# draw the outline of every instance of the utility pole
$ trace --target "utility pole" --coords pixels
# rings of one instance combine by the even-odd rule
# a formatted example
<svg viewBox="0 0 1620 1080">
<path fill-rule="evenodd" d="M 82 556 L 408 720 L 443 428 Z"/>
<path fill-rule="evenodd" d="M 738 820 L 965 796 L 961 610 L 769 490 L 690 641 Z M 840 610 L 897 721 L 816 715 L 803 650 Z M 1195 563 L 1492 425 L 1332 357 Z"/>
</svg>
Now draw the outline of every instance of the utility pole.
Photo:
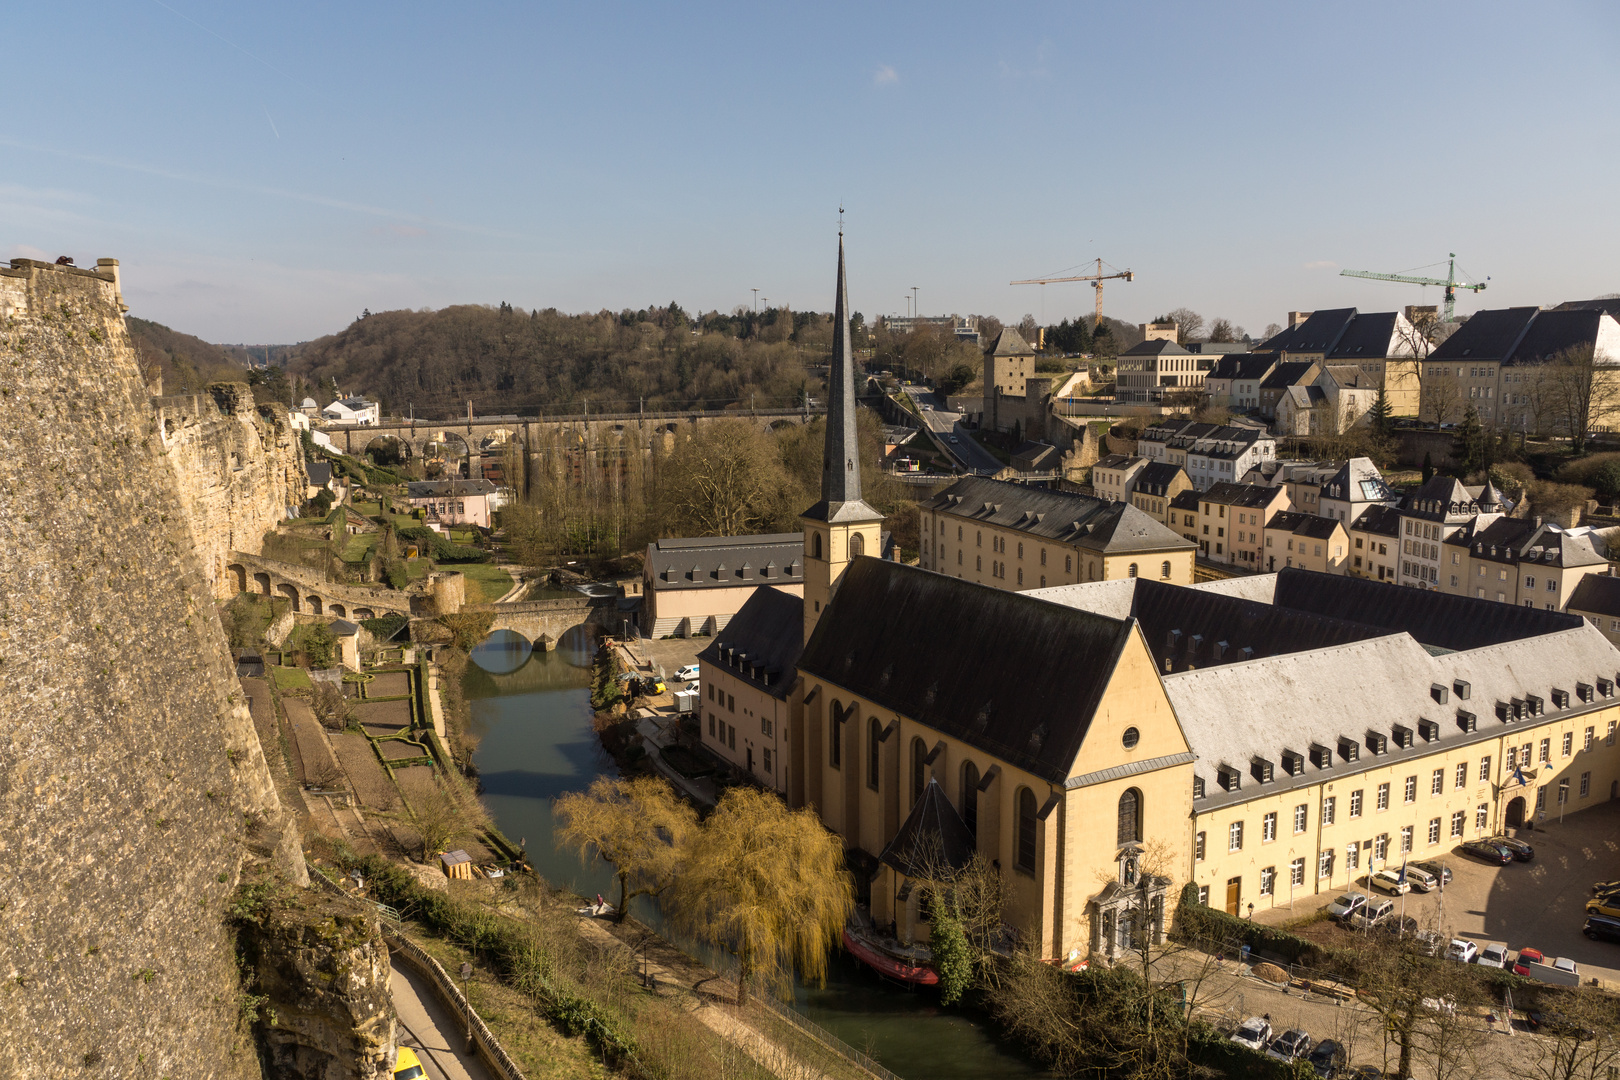
<svg viewBox="0 0 1620 1080">
<path fill-rule="evenodd" d="M 463 999 L 466 1013 L 467 1039 L 466 1051 L 470 1053 L 474 1048 L 474 1043 L 472 1023 L 472 1013 L 470 1000 L 467 996 L 467 986 L 472 970 L 470 963 L 463 962 L 460 967 L 460 972 L 463 982 Z"/>
<path fill-rule="evenodd" d="M 916 319 L 920 314 L 920 308 L 917 302 L 917 297 L 918 287 L 912 286 L 912 304 L 913 318 Z"/>
<path fill-rule="evenodd" d="M 759 304 L 759 288 L 752 288 L 753 298 L 753 310 L 757 315 Z"/>
</svg>

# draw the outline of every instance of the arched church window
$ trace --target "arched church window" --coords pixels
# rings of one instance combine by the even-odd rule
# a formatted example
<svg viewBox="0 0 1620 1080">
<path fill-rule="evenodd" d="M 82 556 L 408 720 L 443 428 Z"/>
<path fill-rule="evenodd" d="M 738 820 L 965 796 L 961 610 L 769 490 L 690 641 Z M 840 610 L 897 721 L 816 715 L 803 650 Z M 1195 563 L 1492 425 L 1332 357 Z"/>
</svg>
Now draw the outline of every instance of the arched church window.
<svg viewBox="0 0 1620 1080">
<path fill-rule="evenodd" d="M 851 560 L 864 554 L 864 536 L 859 532 L 852 532 L 849 537 L 849 556 Z"/>
<path fill-rule="evenodd" d="M 1019 790 L 1017 800 L 1016 861 L 1017 868 L 1033 873 L 1035 869 L 1036 855 L 1036 804 L 1034 792 L 1026 787 Z"/>
<path fill-rule="evenodd" d="M 1117 827 L 1117 845 L 1121 846 L 1142 841 L 1142 800 L 1140 790 L 1130 787 L 1121 796 L 1118 804 Z"/>
<path fill-rule="evenodd" d="M 817 559 L 822 559 L 823 555 L 822 538 L 820 532 L 812 532 L 811 557 Z"/>
<path fill-rule="evenodd" d="M 913 804 L 921 798 L 927 781 L 926 768 L 926 747 L 921 737 L 912 739 L 911 749 L 912 797 Z"/>
<path fill-rule="evenodd" d="M 876 717 L 871 717 L 869 723 L 869 753 L 867 782 L 869 787 L 876 791 L 879 787 L 879 776 L 881 764 L 881 752 L 882 728 L 879 721 Z"/>
<path fill-rule="evenodd" d="M 979 771 L 975 763 L 969 761 L 964 763 L 961 769 L 961 809 L 963 820 L 972 834 L 977 838 L 977 810 L 978 792 L 977 787 L 980 781 Z"/>
</svg>

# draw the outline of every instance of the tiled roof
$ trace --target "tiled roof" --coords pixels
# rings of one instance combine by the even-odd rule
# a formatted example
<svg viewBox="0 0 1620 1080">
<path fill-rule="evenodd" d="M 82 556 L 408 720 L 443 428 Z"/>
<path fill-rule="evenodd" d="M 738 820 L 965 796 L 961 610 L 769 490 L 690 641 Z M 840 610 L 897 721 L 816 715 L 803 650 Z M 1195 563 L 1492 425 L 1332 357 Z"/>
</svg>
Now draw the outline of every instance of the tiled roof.
<svg viewBox="0 0 1620 1080">
<path fill-rule="evenodd" d="M 934 880 L 947 880 L 970 863 L 976 850 L 976 838 L 934 778 L 930 777 L 922 795 L 913 806 L 910 813 L 879 856 L 879 861 L 896 869 L 906 876 Z"/>
<path fill-rule="evenodd" d="M 1034 356 L 1035 350 L 1022 337 L 1018 330 L 1006 326 L 985 351 L 993 356 Z"/>
</svg>

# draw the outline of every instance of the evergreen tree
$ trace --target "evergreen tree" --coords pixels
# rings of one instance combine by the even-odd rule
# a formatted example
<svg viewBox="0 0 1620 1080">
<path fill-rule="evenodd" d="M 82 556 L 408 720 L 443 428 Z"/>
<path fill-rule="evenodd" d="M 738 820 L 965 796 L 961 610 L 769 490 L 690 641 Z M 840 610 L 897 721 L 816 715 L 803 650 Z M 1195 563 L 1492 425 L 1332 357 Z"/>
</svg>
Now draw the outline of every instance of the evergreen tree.
<svg viewBox="0 0 1620 1080">
<path fill-rule="evenodd" d="M 1469 403 L 1455 433 L 1453 455 L 1463 466 L 1466 472 L 1472 472 L 1483 468 L 1486 463 L 1485 435 L 1476 409 Z"/>
<path fill-rule="evenodd" d="M 1383 387 L 1380 387 L 1374 402 L 1369 410 L 1370 424 L 1375 435 L 1380 438 L 1385 438 L 1389 436 L 1392 425 L 1392 411 Z"/>
<path fill-rule="evenodd" d="M 940 1000 L 943 1005 L 950 1005 L 959 1000 L 972 978 L 972 960 L 968 941 L 960 921 L 938 892 L 931 899 L 929 914 L 931 927 L 930 942 L 932 965 L 939 977 Z"/>
<path fill-rule="evenodd" d="M 1426 450 L 1422 465 L 1421 481 L 1425 484 L 1435 476 L 1435 467 L 1433 463 L 1432 452 Z"/>
</svg>

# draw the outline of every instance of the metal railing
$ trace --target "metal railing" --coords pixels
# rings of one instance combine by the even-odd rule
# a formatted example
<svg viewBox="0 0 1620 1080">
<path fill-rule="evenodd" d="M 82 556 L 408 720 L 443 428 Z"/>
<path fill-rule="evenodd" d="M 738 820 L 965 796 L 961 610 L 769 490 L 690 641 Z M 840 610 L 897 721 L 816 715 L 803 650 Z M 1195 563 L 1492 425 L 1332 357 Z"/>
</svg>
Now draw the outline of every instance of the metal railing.
<svg viewBox="0 0 1620 1080">
<path fill-rule="evenodd" d="M 881 1080 L 902 1080 L 898 1076 L 865 1054 L 846 1043 L 837 1036 L 796 1011 L 767 996 L 759 996 L 754 999 L 797 1028 L 804 1034 L 825 1046 L 830 1051 L 843 1057 L 851 1063 Z"/>
<path fill-rule="evenodd" d="M 384 925 L 381 930 L 390 950 L 397 953 L 405 962 L 431 982 L 444 1000 L 459 1016 L 467 1021 L 480 1057 L 496 1072 L 508 1080 L 526 1080 L 525 1075 L 507 1053 L 436 959 L 391 927 Z"/>
</svg>

